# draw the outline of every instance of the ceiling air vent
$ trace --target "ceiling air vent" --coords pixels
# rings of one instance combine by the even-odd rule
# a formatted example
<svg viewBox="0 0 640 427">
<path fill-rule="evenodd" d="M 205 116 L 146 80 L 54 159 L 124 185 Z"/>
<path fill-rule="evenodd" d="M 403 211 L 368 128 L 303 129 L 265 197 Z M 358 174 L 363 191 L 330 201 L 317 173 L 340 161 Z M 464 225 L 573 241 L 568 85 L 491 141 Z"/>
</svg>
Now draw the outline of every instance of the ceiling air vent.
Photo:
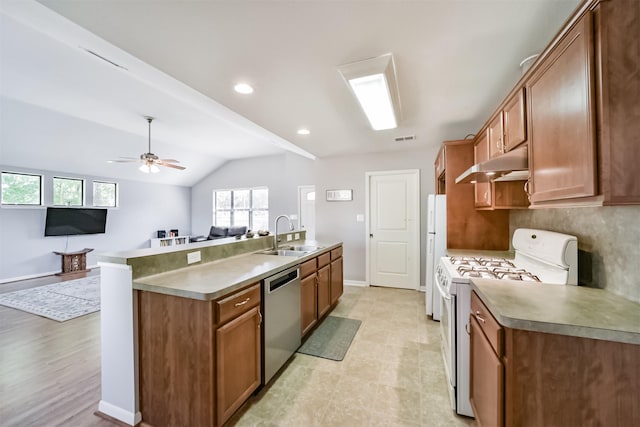
<svg viewBox="0 0 640 427">
<path fill-rule="evenodd" d="M 415 135 L 409 135 L 405 136 L 395 137 L 394 140 L 396 142 L 404 142 L 413 141 L 417 138 L 416 137 Z"/>
</svg>

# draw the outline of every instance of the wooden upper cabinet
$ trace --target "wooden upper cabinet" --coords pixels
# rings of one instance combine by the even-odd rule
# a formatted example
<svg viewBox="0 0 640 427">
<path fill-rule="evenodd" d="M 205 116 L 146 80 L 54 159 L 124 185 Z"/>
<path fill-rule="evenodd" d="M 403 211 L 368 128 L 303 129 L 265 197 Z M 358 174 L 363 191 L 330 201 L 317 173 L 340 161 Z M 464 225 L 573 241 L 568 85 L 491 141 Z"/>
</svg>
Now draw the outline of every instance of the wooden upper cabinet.
<svg viewBox="0 0 640 427">
<path fill-rule="evenodd" d="M 640 120 L 638 107 L 640 98 L 640 52 L 637 44 L 640 39 L 640 2 L 632 0 L 626 1 L 609 1 L 599 3 L 594 11 L 596 71 L 596 78 L 598 146 L 599 192 L 603 197 L 602 205 L 615 205 L 640 204 L 640 180 L 637 174 L 637 170 L 640 163 Z"/>
<path fill-rule="evenodd" d="M 509 151 L 527 140 L 525 108 L 525 89 L 521 88 L 512 95 L 499 112 L 489 124 L 486 131 L 488 140 L 489 158 L 492 158 Z"/>
<path fill-rule="evenodd" d="M 529 150 L 529 165 L 531 177 L 531 202 L 536 202 L 593 196 L 597 194 L 596 176 L 595 107 L 594 103 L 593 76 L 594 67 L 592 15 L 588 11 L 555 47 L 539 66 L 527 83 L 527 91 L 529 102 L 530 139 Z"/>
<path fill-rule="evenodd" d="M 479 182 L 475 184 L 475 207 L 480 208 L 491 207 L 492 203 L 491 186 L 491 182 Z M 488 132 L 486 133 L 481 133 L 477 139 L 474 146 L 474 160 L 476 164 L 486 161 L 489 157 Z"/>
<path fill-rule="evenodd" d="M 445 194 L 446 190 L 445 174 L 446 160 L 446 152 L 445 147 L 446 146 L 442 145 L 437 155 L 434 163 L 435 175 L 435 182 L 436 194 Z"/>
<path fill-rule="evenodd" d="M 491 121 L 487 129 L 487 136 L 489 148 L 489 157 L 492 158 L 498 156 L 504 152 L 503 131 L 503 118 L 501 112 Z"/>
<path fill-rule="evenodd" d="M 507 102 L 502 110 L 504 130 L 504 144 L 503 148 L 504 152 L 509 151 L 527 140 L 526 130 L 525 99 L 525 89 L 521 88 Z"/>
</svg>

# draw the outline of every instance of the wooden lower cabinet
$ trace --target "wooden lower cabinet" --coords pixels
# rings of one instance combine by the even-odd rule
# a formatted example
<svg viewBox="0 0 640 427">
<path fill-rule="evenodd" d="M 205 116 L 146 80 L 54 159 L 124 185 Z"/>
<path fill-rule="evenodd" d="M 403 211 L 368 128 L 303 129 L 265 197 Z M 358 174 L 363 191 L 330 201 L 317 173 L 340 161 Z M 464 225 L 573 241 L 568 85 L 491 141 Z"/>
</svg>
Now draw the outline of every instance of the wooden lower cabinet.
<svg viewBox="0 0 640 427">
<path fill-rule="evenodd" d="M 139 396 L 143 423 L 148 426 L 198 426 L 213 427 L 222 425 L 261 383 L 261 343 L 260 282 L 215 301 L 204 301 L 137 290 L 138 301 L 139 373 L 140 383 Z"/>
<path fill-rule="evenodd" d="M 331 305 L 336 304 L 338 300 L 343 293 L 343 258 L 339 257 L 331 262 L 330 267 L 331 270 L 330 275 L 330 281 L 331 285 L 330 288 L 330 295 Z"/>
<path fill-rule="evenodd" d="M 301 264 L 301 321 L 302 337 L 306 336 L 331 309 L 338 301 L 343 292 L 343 274 L 342 245 L 328 252 L 322 253 L 317 257 Z M 314 269 L 317 264 L 318 270 Z"/>
<path fill-rule="evenodd" d="M 260 330 L 262 318 L 259 305 L 216 330 L 217 405 L 217 419 L 218 425 L 222 425 L 248 398 L 258 387 L 261 381 L 261 359 Z"/>
<path fill-rule="evenodd" d="M 317 283 L 317 275 L 314 270 L 314 273 L 306 277 L 301 280 L 301 323 L 302 335 L 305 335 L 316 325 L 318 317 L 318 306 Z"/>
<path fill-rule="evenodd" d="M 472 357 L 470 367 L 470 402 L 477 421 L 482 426 L 504 426 L 504 367 L 500 356 L 496 354 L 495 350 L 483 332 L 481 327 L 476 319 L 472 317 L 470 321 L 471 330 L 470 345 Z"/>
<path fill-rule="evenodd" d="M 613 426 L 640 426 L 640 345 L 501 327 L 505 334 L 500 334 L 497 341 L 490 343 L 485 326 L 496 320 L 488 315 L 485 323 L 479 322 L 471 315 L 470 396 L 477 423 L 481 426 L 549 426 L 578 427 L 590 425 Z M 472 296 L 472 314 L 474 301 L 489 312 L 474 292 Z"/>
<path fill-rule="evenodd" d="M 325 267 L 318 269 L 317 276 L 317 304 L 318 318 L 320 318 L 326 314 L 331 307 L 331 286 L 330 265 L 326 265 Z"/>
</svg>

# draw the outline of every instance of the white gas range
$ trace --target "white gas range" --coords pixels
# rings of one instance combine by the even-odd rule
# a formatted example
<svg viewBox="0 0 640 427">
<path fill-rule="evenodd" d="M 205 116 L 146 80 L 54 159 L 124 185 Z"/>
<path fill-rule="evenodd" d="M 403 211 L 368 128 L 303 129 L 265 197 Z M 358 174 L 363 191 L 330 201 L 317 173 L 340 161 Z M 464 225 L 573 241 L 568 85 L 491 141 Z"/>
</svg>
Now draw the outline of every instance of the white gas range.
<svg viewBox="0 0 640 427">
<path fill-rule="evenodd" d="M 469 398 L 469 342 L 468 327 L 470 312 L 470 281 L 474 278 L 521 281 L 534 287 L 536 283 L 543 283 L 563 285 L 577 285 L 577 241 L 576 237 L 544 230 L 526 229 L 516 229 L 511 243 L 515 251 L 515 259 L 495 258 L 478 256 L 468 257 L 442 257 L 436 268 L 436 286 L 441 295 L 441 318 L 440 329 L 442 340 L 442 351 L 449 384 L 449 391 L 453 410 L 462 415 L 473 416 Z"/>
</svg>

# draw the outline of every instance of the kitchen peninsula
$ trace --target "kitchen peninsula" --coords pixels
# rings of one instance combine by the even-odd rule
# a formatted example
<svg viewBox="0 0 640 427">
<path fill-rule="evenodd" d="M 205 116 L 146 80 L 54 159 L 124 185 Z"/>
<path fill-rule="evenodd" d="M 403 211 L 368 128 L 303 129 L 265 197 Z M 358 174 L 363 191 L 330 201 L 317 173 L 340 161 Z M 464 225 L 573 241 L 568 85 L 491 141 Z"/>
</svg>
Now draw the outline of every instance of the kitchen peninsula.
<svg viewBox="0 0 640 427">
<path fill-rule="evenodd" d="M 260 253 L 273 246 L 273 236 L 238 240 L 226 239 L 191 244 L 178 248 L 156 248 L 100 255 L 102 308 L 101 319 L 102 359 L 102 394 L 98 411 L 132 426 L 143 421 L 150 425 L 158 425 L 158 420 L 175 424 L 221 426 L 260 384 L 261 344 L 260 327 L 264 313 L 261 301 L 261 281 L 273 274 L 330 255 L 336 283 L 331 285 L 333 307 L 342 292 L 342 243 L 306 241 L 303 232 L 296 232 L 291 237 L 300 234 L 303 240 L 289 242 L 285 233 L 282 238 L 289 243 L 318 248 L 298 256 L 277 256 Z M 232 385 L 220 375 L 226 370 L 220 364 L 223 359 L 229 362 L 230 375 L 234 375 L 239 363 L 256 369 L 240 369 L 249 376 Z M 222 344 L 226 340 L 243 346 L 241 358 L 233 356 L 238 350 Z M 197 251 L 201 261 L 191 267 L 187 263 L 188 255 L 193 259 Z"/>
</svg>

